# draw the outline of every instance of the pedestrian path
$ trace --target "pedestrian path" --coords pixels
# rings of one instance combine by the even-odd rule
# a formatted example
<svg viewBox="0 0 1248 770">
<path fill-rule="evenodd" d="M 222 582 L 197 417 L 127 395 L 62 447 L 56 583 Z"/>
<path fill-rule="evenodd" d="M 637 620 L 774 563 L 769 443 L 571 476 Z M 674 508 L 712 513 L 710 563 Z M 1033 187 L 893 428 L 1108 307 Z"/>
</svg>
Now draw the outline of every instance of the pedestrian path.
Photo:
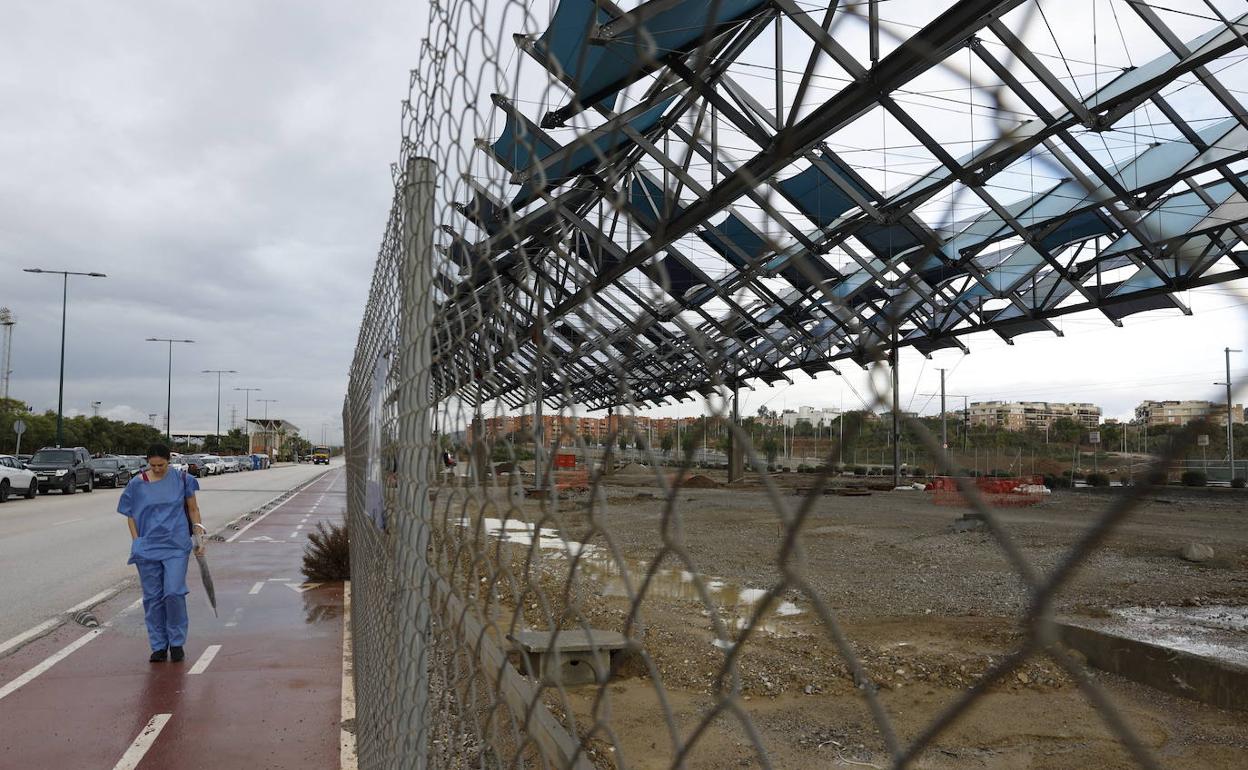
<svg viewBox="0 0 1248 770">
<path fill-rule="evenodd" d="M 211 543 L 207 552 L 218 599 L 219 618 L 208 607 L 194 560 L 188 577 L 190 630 L 183 663 L 150 664 L 138 590 L 125 591 L 93 609 L 102 626 L 90 629 L 71 622 L 0 657 L 0 768 L 62 768 L 116 770 L 123 768 L 332 768 L 352 764 L 353 740 L 341 727 L 350 714 L 342 693 L 350 688 L 343 652 L 346 643 L 344 584 L 305 583 L 299 569 L 307 534 L 321 521 L 341 521 L 346 506 L 343 469 L 334 468 L 301 491 L 240 528 L 222 533 L 228 541 Z"/>
</svg>

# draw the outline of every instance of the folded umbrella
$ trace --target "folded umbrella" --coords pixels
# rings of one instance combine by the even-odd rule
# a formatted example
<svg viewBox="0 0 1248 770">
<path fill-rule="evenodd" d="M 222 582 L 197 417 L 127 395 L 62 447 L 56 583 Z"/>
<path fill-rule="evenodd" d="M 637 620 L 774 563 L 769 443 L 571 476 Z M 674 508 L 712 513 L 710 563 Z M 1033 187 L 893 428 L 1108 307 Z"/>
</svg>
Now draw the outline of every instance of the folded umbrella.
<svg viewBox="0 0 1248 770">
<path fill-rule="evenodd" d="M 206 556 L 202 554 L 196 554 L 197 559 L 200 571 L 201 579 L 208 600 L 214 612 L 214 616 L 219 617 L 217 610 L 217 605 L 214 586 L 206 559 Z"/>
</svg>

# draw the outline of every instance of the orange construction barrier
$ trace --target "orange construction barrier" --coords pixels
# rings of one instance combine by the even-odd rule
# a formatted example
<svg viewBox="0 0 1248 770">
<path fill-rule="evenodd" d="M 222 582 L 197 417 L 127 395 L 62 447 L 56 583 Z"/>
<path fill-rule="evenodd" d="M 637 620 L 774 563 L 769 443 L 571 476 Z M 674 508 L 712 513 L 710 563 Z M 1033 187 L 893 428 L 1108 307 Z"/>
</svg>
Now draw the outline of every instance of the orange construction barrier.
<svg viewBox="0 0 1248 770">
<path fill-rule="evenodd" d="M 1042 501 L 1049 492 L 1040 476 L 1022 476 L 1009 478 L 989 477 L 968 478 L 936 477 L 924 487 L 932 496 L 933 503 L 939 505 L 965 507 L 969 504 L 960 487 L 961 483 L 971 482 L 987 504 L 993 507 L 1019 507 L 1033 505 Z"/>
</svg>

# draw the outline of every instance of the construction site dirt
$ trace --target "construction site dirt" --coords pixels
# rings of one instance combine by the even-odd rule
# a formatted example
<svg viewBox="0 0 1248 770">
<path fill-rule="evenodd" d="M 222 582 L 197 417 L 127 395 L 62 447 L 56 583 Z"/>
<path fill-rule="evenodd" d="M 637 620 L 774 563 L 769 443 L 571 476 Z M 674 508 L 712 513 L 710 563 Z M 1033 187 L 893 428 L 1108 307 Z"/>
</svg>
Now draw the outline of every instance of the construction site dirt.
<svg viewBox="0 0 1248 770">
<path fill-rule="evenodd" d="M 887 744 L 867 706 L 863 688 L 874 687 L 901 745 L 911 741 L 993 666 L 1018 648 L 1033 595 L 989 532 L 952 526 L 963 511 L 937 505 L 922 491 L 877 491 L 868 496 L 818 496 L 792 540 L 777 510 L 797 508 L 812 477 L 794 473 L 729 488 L 672 489 L 670 471 L 636 469 L 584 493 L 538 501 L 496 492 L 490 519 L 453 517 L 482 505 L 438 504 L 440 523 L 472 545 L 478 564 L 468 591 L 492 620 L 499 645 L 510 630 L 590 627 L 624 632 L 640 642 L 645 655 L 622 653 L 604 694 L 594 685 L 547 690 L 544 697 L 566 724 L 569 707 L 598 767 L 668 768 L 686 742 L 685 767 L 763 767 L 756 740 L 773 768 L 890 766 Z M 1220 495 L 1157 487 L 1064 585 L 1051 604 L 1057 617 L 1103 617 L 1120 607 L 1248 605 L 1248 497 L 1228 489 Z M 924 768 L 1005 768 L 1134 767 L 1136 763 L 1074 680 L 1041 651 L 992 686 L 910 766 Z M 1104 690 L 1136 737 L 1166 768 L 1241 768 L 1248 759 L 1248 717 L 1164 693 L 1090 667 L 1087 674 Z M 999 511 L 1000 523 L 1037 574 L 1046 575 L 1115 498 L 1098 490 L 1057 491 L 1037 505 Z M 867 679 L 857 682 L 815 604 L 835 620 Z M 1215 556 L 1198 564 L 1179 557 L 1190 542 L 1211 545 Z M 735 676 L 721 677 L 725 661 L 737 645 Z M 462 500 L 463 490 L 443 490 L 440 501 Z M 505 563 L 507 569 L 490 575 L 482 560 Z"/>
</svg>

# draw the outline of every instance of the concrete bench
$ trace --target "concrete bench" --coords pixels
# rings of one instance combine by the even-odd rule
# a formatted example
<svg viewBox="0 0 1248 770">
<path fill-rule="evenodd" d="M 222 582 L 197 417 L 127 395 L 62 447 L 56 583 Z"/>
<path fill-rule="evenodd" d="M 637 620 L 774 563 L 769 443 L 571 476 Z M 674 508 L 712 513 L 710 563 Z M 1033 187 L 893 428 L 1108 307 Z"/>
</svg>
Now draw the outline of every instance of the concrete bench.
<svg viewBox="0 0 1248 770">
<path fill-rule="evenodd" d="M 551 631 L 523 631 L 507 637 L 517 652 L 525 658 L 518 670 L 525 674 L 537 672 L 543 684 L 564 686 L 593 683 L 606 680 L 610 675 L 611 655 L 626 647 L 627 639 L 618 632 L 595 629 L 567 629 L 556 633 Z"/>
</svg>

